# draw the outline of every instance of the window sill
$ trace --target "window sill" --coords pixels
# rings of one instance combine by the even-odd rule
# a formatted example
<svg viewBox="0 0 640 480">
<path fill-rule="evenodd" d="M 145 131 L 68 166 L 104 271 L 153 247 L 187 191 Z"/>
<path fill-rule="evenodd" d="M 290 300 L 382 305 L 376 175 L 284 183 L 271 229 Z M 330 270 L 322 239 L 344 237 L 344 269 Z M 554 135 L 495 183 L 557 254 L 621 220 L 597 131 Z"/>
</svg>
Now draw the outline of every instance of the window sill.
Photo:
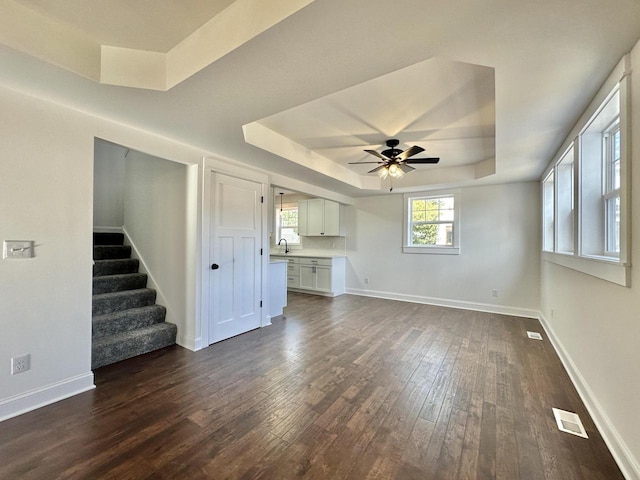
<svg viewBox="0 0 640 480">
<path fill-rule="evenodd" d="M 460 247 L 434 246 L 403 246 L 403 253 L 418 254 L 426 254 L 449 255 L 460 255 Z"/>
<path fill-rule="evenodd" d="M 568 268 L 626 287 L 630 287 L 631 283 L 631 266 L 622 264 L 608 257 L 580 257 L 573 255 L 553 253 L 542 251 L 542 260 Z"/>
</svg>

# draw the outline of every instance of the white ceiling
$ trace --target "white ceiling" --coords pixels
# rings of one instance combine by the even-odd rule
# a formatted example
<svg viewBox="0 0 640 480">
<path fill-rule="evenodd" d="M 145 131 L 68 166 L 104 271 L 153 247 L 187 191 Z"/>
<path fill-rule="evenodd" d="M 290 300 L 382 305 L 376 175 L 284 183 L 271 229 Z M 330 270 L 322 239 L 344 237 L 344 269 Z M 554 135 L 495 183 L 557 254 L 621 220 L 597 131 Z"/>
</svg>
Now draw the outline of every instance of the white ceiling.
<svg viewBox="0 0 640 480">
<path fill-rule="evenodd" d="M 351 163 L 380 161 L 363 150 L 372 149 L 380 151 L 386 149 L 385 140 L 395 138 L 400 140 L 399 148 L 404 150 L 415 143 L 426 150 L 416 157 L 442 157 L 438 166 L 418 166 L 416 171 L 399 182 L 403 187 L 423 185 L 425 175 L 433 176 L 433 170 L 472 167 L 482 162 L 495 161 L 495 87 L 493 68 L 461 63 L 439 58 L 432 58 L 262 119 L 257 124 L 329 160 L 360 174 L 365 174 L 377 166 L 367 163 L 355 166 Z M 269 143 L 257 141 L 255 145 L 269 150 Z M 293 161 L 298 161 L 295 153 L 286 157 Z"/>
<path fill-rule="evenodd" d="M 118 0 L 99 1 L 77 0 L 20 0 L 21 4 L 53 20 L 73 26 L 84 32 L 99 44 L 165 53 L 231 4 L 234 0 Z"/>
<path fill-rule="evenodd" d="M 316 0 L 233 50 L 168 91 L 154 91 L 99 84 L 19 52 L 19 48 L 0 47 L 0 85 L 128 124 L 353 197 L 372 194 L 333 174 L 341 171 L 360 177 L 362 166 L 344 168 L 346 162 L 365 158 L 360 149 L 380 146 L 390 135 L 399 138 L 405 145 L 418 144 L 442 159 L 436 170 L 423 168 L 402 178 L 410 189 L 532 180 L 537 179 L 578 117 L 616 63 L 640 39 L 640 2 L 636 0 L 539 0 L 533 3 L 496 0 L 443 2 L 435 0 Z M 258 122 L 327 162 L 322 168 L 268 152 L 245 142 L 242 126 Z M 466 164 L 488 159 L 494 154 L 496 173 L 478 179 L 464 169 Z M 471 84 L 468 90 L 456 84 L 457 76 L 448 84 L 447 70 L 459 67 L 468 63 Z M 141 23 L 148 11 L 139 11 L 123 0 L 116 8 L 118 15 L 133 16 Z M 67 2 L 59 0 L 45 13 L 58 22 Z M 92 32 L 99 16 L 82 22 Z M 188 21 L 173 17 L 172 21 L 189 30 Z M 240 26 L 228 25 L 231 34 Z M 96 2 L 73 0 L 90 6 Z M 168 46 L 181 33 L 167 39 Z M 163 19 L 160 9 L 152 16 Z M 140 30 L 140 38 L 151 38 Z M 92 8 L 82 14 L 91 17 Z"/>
</svg>

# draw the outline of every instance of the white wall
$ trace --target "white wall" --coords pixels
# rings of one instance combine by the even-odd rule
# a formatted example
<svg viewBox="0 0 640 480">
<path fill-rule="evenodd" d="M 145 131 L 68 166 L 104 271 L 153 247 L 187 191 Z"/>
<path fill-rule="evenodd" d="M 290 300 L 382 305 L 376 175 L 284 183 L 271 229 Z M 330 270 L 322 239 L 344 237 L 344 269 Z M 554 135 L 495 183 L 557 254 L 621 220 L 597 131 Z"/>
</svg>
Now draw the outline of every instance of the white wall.
<svg viewBox="0 0 640 480">
<path fill-rule="evenodd" d="M 640 398 L 640 377 L 637 372 L 640 362 L 640 272 L 637 264 L 631 269 L 631 287 L 627 288 L 544 261 L 541 267 L 541 310 L 550 332 L 554 337 L 585 400 L 628 478 L 640 478 L 640 415 L 638 409 Z M 632 231 L 631 258 L 640 258 L 640 150 L 640 58 L 640 44 L 634 48 L 631 56 L 632 70 L 631 87 L 632 162 L 631 197 Z"/>
<path fill-rule="evenodd" d="M 540 245 L 539 184 L 534 182 L 460 189 L 461 243 L 461 255 L 402 254 L 403 195 L 389 195 L 357 199 L 354 206 L 348 208 L 347 267 L 347 290 L 356 293 L 380 296 L 524 315 L 536 315 L 539 303 L 539 257 Z M 492 289 L 498 289 L 498 298 L 492 296 Z M 364 278 L 369 278 L 369 285 L 364 285 Z"/>
<path fill-rule="evenodd" d="M 0 231 L 0 239 L 35 240 L 35 258 L 24 260 L 0 260 L 0 419 L 73 392 L 93 388 L 93 378 L 90 368 L 91 350 L 92 201 L 93 137 L 87 134 L 87 123 L 76 114 L 60 118 L 60 108 L 0 89 L 0 101 L 3 118 L 12 120 L 0 122 Z M 10 358 L 25 353 L 31 353 L 31 370 L 17 375 L 10 375 Z"/>
<path fill-rule="evenodd" d="M 187 248 L 183 275 L 187 278 L 185 298 L 185 321 L 195 337 L 199 334 L 197 276 L 199 239 L 197 229 L 198 202 L 197 191 L 197 166 L 208 153 L 140 130 L 107 121 L 0 87 L 0 102 L 4 118 L 11 118 L 11 122 L 0 122 L 0 206 L 0 239 L 36 240 L 36 257 L 28 260 L 0 260 L 0 420 L 94 387 L 91 369 L 91 303 L 94 141 L 96 137 L 162 158 L 168 158 L 188 165 L 186 221 L 186 238 L 181 246 Z M 12 376 L 9 369 L 11 357 L 29 352 L 32 358 L 30 371 Z"/>
<path fill-rule="evenodd" d="M 193 323 L 186 320 L 193 316 L 188 310 L 188 250 L 187 239 L 189 235 L 188 228 L 188 166 L 155 157 L 131 150 L 127 156 L 123 198 L 124 216 L 124 228 L 141 261 L 141 270 L 151 276 L 147 287 L 156 289 L 158 295 L 157 302 L 167 308 L 167 321 L 178 325 L 178 339 L 180 344 L 192 348 L 195 329 Z"/>
<path fill-rule="evenodd" d="M 124 205 L 125 155 L 126 149 L 100 140 L 95 140 L 94 166 L 93 214 L 93 227 L 114 227 L 121 228 L 124 223 Z"/>
</svg>

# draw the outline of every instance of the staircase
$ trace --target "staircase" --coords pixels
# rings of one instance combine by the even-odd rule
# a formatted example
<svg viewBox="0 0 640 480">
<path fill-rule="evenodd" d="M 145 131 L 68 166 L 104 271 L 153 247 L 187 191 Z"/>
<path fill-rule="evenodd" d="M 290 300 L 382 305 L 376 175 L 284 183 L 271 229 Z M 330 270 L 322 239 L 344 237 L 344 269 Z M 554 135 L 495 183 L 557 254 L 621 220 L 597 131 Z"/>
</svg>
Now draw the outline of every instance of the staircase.
<svg viewBox="0 0 640 480">
<path fill-rule="evenodd" d="M 155 290 L 146 288 L 147 275 L 138 273 L 139 261 L 131 258 L 131 247 L 123 245 L 124 237 L 123 233 L 94 233 L 94 242 L 92 342 L 92 370 L 110 364 L 168 346 L 176 343 L 177 325 L 165 322 L 166 308 L 155 304 L 156 294 Z"/>
</svg>

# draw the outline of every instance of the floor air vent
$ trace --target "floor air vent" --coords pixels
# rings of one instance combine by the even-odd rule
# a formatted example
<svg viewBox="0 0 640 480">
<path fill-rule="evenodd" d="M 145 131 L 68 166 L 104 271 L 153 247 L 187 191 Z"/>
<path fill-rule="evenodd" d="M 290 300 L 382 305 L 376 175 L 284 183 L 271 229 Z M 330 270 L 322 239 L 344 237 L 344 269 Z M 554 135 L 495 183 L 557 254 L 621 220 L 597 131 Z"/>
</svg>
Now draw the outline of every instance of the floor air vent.
<svg viewBox="0 0 640 480">
<path fill-rule="evenodd" d="M 589 438 L 588 437 L 579 416 L 575 413 L 553 408 L 553 413 L 558 427 L 561 431 L 585 438 Z"/>
<path fill-rule="evenodd" d="M 541 340 L 543 339 L 540 333 L 537 332 L 527 331 L 527 334 L 528 338 L 532 339 Z"/>
</svg>

